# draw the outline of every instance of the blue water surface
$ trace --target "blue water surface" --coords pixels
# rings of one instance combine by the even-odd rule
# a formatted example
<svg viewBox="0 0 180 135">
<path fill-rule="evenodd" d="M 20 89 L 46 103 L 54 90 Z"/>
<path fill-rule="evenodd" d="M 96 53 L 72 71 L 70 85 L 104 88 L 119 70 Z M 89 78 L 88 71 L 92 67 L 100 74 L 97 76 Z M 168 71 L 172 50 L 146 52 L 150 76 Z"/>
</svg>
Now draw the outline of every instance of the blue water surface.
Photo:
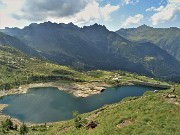
<svg viewBox="0 0 180 135">
<path fill-rule="evenodd" d="M 53 122 L 71 119 L 73 117 L 72 114 L 73 111 L 78 111 L 79 113 L 83 113 L 87 112 L 92 111 L 101 107 L 106 104 L 110 104 L 118 102 L 124 98 L 126 97 L 133 96 L 139 96 L 143 95 L 143 93 L 147 91 L 152 91 L 156 89 L 152 87 L 136 86 L 124 86 L 120 87 L 108 88 L 105 91 L 99 94 L 90 96 L 85 98 L 77 97 L 73 96 L 73 95 L 63 91 L 59 90 L 56 88 L 49 87 L 45 88 L 44 87 L 40 88 L 30 88 L 26 94 L 17 94 L 13 95 L 5 96 L 0 99 L 0 103 L 3 104 L 9 104 L 9 106 L 5 108 L 2 112 L 3 114 L 10 115 L 11 117 L 19 119 L 20 121 L 34 123 L 38 123 Z"/>
</svg>

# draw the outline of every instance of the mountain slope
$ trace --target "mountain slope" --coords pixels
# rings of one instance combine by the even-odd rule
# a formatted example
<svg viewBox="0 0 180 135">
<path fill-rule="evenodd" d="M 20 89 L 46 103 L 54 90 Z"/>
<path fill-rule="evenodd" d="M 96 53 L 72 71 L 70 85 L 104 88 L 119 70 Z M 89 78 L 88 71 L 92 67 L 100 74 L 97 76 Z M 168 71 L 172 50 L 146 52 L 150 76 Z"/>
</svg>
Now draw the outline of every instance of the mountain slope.
<svg viewBox="0 0 180 135">
<path fill-rule="evenodd" d="M 17 37 L 30 46 L 38 50 L 42 53 L 44 57 L 52 61 L 65 65 L 70 65 L 74 67 L 85 69 L 94 69 L 115 70 L 120 69 L 134 72 L 143 73 L 149 73 L 140 65 L 135 63 L 129 62 L 126 58 L 114 55 L 115 54 L 110 54 L 107 50 L 103 50 L 100 46 L 107 46 L 107 41 L 106 39 L 105 44 L 100 42 L 96 44 L 90 40 L 88 31 L 84 31 L 84 28 L 80 28 L 72 24 L 59 24 L 48 22 L 40 24 L 32 24 L 28 26 L 23 29 L 9 29 L 5 30 L 7 33 Z M 100 29 L 106 30 L 105 39 L 109 33 L 109 32 L 105 27 L 101 28 L 101 26 L 95 25 L 95 30 L 97 26 L 97 31 Z M 137 68 L 131 68 L 133 67 L 138 67 L 142 70 L 137 70 Z M 90 35 L 95 34 L 94 32 Z M 98 40 L 103 41 L 99 38 Z M 103 34 L 101 30 L 101 34 Z"/>
<path fill-rule="evenodd" d="M 141 43 L 136 45 L 132 45 L 116 44 L 116 47 L 113 49 L 115 49 L 121 54 L 130 60 L 136 62 L 141 63 L 148 71 L 152 71 L 151 72 L 154 76 L 163 78 L 176 76 L 179 75 L 180 69 L 179 70 L 180 65 L 175 58 L 170 55 L 169 56 L 166 52 L 155 45 L 151 43 Z"/>
<path fill-rule="evenodd" d="M 132 42 L 118 35 L 117 33 L 108 31 L 105 26 L 103 26 L 96 24 L 80 28 L 71 23 L 69 24 L 59 24 L 48 22 L 38 24 L 32 24 L 22 29 L 12 28 L 3 30 L 4 32 L 16 37 L 23 41 L 25 43 L 39 51 L 43 56 L 49 60 L 65 65 L 70 65 L 79 69 L 93 69 L 116 70 L 124 70 L 137 73 L 144 74 L 151 76 L 167 78 L 172 78 L 180 76 L 179 63 L 165 51 L 154 45 L 149 43 L 138 43 Z"/>
<path fill-rule="evenodd" d="M 176 58 L 176 59 L 180 61 L 180 29 L 174 27 L 168 28 L 155 28 L 144 25 L 141 26 L 137 28 L 123 29 L 121 29 L 115 32 L 117 33 L 121 36 L 133 41 L 144 42 L 149 42 L 153 43 L 157 45 L 168 52 L 170 54 Z"/>
<path fill-rule="evenodd" d="M 88 31 L 90 36 L 87 37 L 98 47 L 103 49 L 103 51 L 108 52 L 112 55 L 114 55 L 117 57 L 122 57 L 128 59 L 130 62 L 137 63 L 144 67 L 147 71 L 151 72 L 154 76 L 163 78 L 175 76 L 179 76 L 180 70 L 180 66 L 179 62 L 165 51 L 153 44 L 148 42 L 144 43 L 135 43 L 127 40 L 119 36 L 112 32 L 100 30 L 97 31 L 97 28 L 94 26 L 90 27 L 87 27 L 82 30 L 84 31 Z M 93 35 L 89 33 L 94 33 Z M 132 67 L 135 68 L 139 68 L 137 67 Z"/>
<path fill-rule="evenodd" d="M 36 50 L 31 47 L 27 45 L 17 38 L 14 37 L 3 33 L 1 31 L 0 34 L 0 45 L 6 46 L 13 47 L 20 50 L 30 56 L 40 57 L 40 55 Z"/>
<path fill-rule="evenodd" d="M 64 81 L 62 80 L 69 81 L 82 81 L 87 79 L 91 77 L 67 67 L 54 64 L 47 61 L 29 57 L 22 52 L 14 48 L 7 46 L 0 45 L 0 90 L 5 89 L 9 90 L 9 89 L 13 88 L 17 88 L 21 85 L 30 83 L 41 82 L 57 81 L 59 80 Z"/>
</svg>

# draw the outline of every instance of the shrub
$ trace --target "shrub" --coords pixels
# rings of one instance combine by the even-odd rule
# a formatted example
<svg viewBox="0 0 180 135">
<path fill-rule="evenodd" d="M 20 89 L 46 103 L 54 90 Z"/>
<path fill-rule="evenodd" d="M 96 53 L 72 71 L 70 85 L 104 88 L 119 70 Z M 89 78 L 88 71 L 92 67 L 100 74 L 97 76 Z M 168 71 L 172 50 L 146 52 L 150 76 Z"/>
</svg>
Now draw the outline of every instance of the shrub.
<svg viewBox="0 0 180 135">
<path fill-rule="evenodd" d="M 82 124 L 81 123 L 81 119 L 83 118 L 80 117 L 78 112 L 76 111 L 73 112 L 74 123 L 76 128 L 81 128 Z"/>
<path fill-rule="evenodd" d="M 23 123 L 20 128 L 20 135 L 26 135 L 28 132 L 28 126 L 27 128 L 26 124 Z"/>
<path fill-rule="evenodd" d="M 5 131 L 13 130 L 14 128 L 13 127 L 13 123 L 11 119 L 12 118 L 8 118 L 4 121 L 1 121 L 2 126 Z"/>
</svg>

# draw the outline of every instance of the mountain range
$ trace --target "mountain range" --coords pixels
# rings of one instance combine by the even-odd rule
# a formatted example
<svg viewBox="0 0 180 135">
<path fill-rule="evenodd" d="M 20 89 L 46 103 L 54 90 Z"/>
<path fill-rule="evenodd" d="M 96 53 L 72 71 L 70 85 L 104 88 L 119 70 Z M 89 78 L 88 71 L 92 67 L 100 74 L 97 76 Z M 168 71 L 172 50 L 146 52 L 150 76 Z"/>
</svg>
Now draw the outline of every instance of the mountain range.
<svg viewBox="0 0 180 135">
<path fill-rule="evenodd" d="M 16 28 L 10 28 L 2 29 L 1 32 L 3 32 L 0 42 L 2 44 L 10 45 L 22 51 L 27 54 L 28 53 L 32 56 L 43 58 L 54 62 L 63 65 L 67 65 L 82 70 L 102 69 L 105 70 L 124 70 L 141 74 L 144 74 L 149 76 L 162 78 L 164 79 L 179 80 L 180 72 L 180 62 L 176 58 L 178 57 L 178 53 L 171 54 L 172 50 L 165 49 L 164 47 L 155 43 L 157 42 L 151 42 L 151 40 L 135 40 L 137 41 L 131 40 L 129 34 L 127 34 L 128 36 L 123 35 L 121 31 L 125 31 L 125 29 L 120 30 L 116 32 L 109 31 L 105 26 L 100 25 L 96 24 L 89 26 L 85 26 L 81 28 L 77 26 L 72 23 L 66 24 L 60 23 L 60 24 L 48 22 L 38 24 L 31 24 L 27 26 L 22 29 Z M 28 52 L 24 50 L 19 46 L 12 42 L 8 43 L 9 39 L 11 42 L 14 38 L 24 46 L 32 49 L 34 53 Z M 147 26 L 142 26 L 139 28 L 143 29 L 150 28 Z M 5 44 L 3 42 L 3 38 L 7 39 Z"/>
<path fill-rule="evenodd" d="M 132 28 L 126 29 L 123 28 L 115 32 L 117 33 L 121 36 L 129 40 L 137 42 L 149 42 L 153 43 L 161 48 L 166 51 L 173 56 L 179 61 L 180 61 L 180 29 L 176 27 L 164 28 L 156 28 L 150 27 L 146 25 L 143 25 L 136 28 Z"/>
</svg>

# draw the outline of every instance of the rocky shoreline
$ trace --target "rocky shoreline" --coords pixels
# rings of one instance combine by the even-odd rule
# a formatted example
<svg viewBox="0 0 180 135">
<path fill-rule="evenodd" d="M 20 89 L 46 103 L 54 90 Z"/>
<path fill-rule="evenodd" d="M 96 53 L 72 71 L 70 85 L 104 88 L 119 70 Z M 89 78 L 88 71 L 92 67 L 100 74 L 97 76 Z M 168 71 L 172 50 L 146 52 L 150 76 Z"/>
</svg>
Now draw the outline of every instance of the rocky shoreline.
<svg viewBox="0 0 180 135">
<path fill-rule="evenodd" d="M 29 90 L 27 89 L 38 87 L 56 87 L 60 90 L 62 90 L 72 94 L 77 97 L 86 97 L 91 95 L 98 94 L 100 93 L 102 89 L 107 89 L 105 88 L 110 87 L 112 86 L 108 84 L 103 82 L 92 82 L 70 83 L 58 83 L 51 82 L 47 83 L 35 83 L 31 84 L 23 85 L 16 89 L 13 89 L 4 91 L 0 91 L 0 97 L 13 94 L 22 94 L 27 92 Z"/>
<path fill-rule="evenodd" d="M 16 89 L 15 89 L 0 91 L 0 97 L 13 94 L 22 94 L 27 92 L 29 90 L 27 89 L 38 87 L 56 87 L 60 90 L 62 90 L 72 94 L 77 97 L 86 97 L 92 95 L 101 93 L 105 89 L 108 87 L 118 86 L 131 85 L 137 85 L 148 86 L 160 88 L 164 89 L 168 89 L 172 86 L 168 85 L 155 83 L 132 81 L 130 81 L 124 84 L 121 84 L 111 85 L 104 82 L 98 81 L 86 82 L 66 83 L 59 83 L 55 82 L 41 83 L 35 83 L 23 85 Z"/>
</svg>

